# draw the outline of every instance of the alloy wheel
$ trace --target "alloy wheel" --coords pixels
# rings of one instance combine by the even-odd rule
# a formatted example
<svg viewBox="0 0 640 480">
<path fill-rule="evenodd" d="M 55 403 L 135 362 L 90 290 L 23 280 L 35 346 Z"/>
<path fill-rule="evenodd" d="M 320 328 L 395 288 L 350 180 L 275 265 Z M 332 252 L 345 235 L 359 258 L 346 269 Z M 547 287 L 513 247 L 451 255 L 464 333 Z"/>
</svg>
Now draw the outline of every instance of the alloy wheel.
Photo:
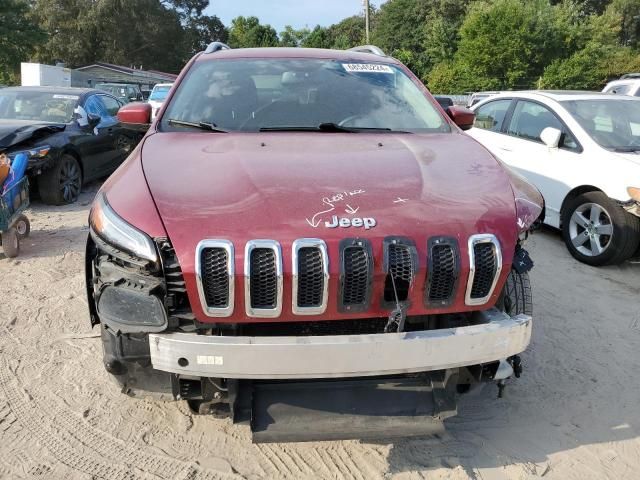
<svg viewBox="0 0 640 480">
<path fill-rule="evenodd" d="M 576 250 L 583 255 L 590 257 L 595 257 L 604 253 L 610 247 L 614 232 L 610 214 L 601 205 L 594 203 L 585 203 L 576 208 L 571 217 L 569 227 L 569 235 L 572 243 Z"/>
<path fill-rule="evenodd" d="M 76 161 L 71 158 L 63 158 L 59 177 L 60 191 L 65 202 L 70 203 L 74 202 L 79 195 L 81 188 L 81 171 Z"/>
</svg>

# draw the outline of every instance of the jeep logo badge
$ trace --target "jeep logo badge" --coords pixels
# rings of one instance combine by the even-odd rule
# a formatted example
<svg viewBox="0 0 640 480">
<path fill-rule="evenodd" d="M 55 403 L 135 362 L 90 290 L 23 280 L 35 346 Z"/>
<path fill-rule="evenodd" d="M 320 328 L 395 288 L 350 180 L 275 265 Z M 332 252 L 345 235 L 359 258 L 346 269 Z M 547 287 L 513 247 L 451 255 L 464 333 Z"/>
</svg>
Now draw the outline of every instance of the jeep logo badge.
<svg viewBox="0 0 640 480">
<path fill-rule="evenodd" d="M 354 227 L 358 228 L 362 227 L 366 230 L 374 227 L 378 224 L 375 219 L 370 217 L 362 218 L 354 217 L 356 218 L 339 218 L 334 215 L 330 221 L 325 222 L 325 228 L 335 228 L 339 227 L 343 228 Z"/>
</svg>

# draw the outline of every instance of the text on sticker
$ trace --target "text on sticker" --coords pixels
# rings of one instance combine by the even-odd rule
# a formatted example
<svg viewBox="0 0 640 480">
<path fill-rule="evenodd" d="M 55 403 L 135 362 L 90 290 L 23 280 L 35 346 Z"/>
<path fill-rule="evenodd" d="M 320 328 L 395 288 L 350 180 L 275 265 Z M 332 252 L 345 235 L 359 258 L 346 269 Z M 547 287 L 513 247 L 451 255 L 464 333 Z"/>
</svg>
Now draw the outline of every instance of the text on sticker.
<svg viewBox="0 0 640 480">
<path fill-rule="evenodd" d="M 343 64 L 343 66 L 347 72 L 354 73 L 384 73 L 393 74 L 394 72 L 392 68 L 386 65 L 378 64 Z"/>
</svg>

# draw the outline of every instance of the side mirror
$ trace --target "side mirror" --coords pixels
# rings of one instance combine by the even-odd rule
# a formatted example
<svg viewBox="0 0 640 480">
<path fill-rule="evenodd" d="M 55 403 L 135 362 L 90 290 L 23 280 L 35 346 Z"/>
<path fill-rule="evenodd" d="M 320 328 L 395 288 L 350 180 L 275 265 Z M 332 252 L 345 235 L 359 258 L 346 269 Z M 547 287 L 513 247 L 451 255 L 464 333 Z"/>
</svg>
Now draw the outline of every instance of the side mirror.
<svg viewBox="0 0 640 480">
<path fill-rule="evenodd" d="M 149 103 L 135 102 L 134 103 L 130 103 L 120 108 L 117 114 L 117 117 L 120 122 L 134 129 L 141 131 L 146 131 L 151 123 L 151 117 L 152 109 Z"/>
<path fill-rule="evenodd" d="M 562 133 L 561 131 L 555 128 L 551 127 L 547 127 L 543 129 L 540 135 L 542 142 L 550 148 L 558 148 Z"/>
<path fill-rule="evenodd" d="M 455 106 L 448 106 L 445 111 L 458 127 L 459 127 L 463 130 L 468 130 L 473 127 L 473 125 L 475 118 L 475 113 L 467 108 L 453 105 Z"/>
<path fill-rule="evenodd" d="M 88 123 L 88 127 L 93 130 L 101 121 L 101 117 L 98 115 L 91 113 L 89 113 L 87 117 Z"/>
</svg>

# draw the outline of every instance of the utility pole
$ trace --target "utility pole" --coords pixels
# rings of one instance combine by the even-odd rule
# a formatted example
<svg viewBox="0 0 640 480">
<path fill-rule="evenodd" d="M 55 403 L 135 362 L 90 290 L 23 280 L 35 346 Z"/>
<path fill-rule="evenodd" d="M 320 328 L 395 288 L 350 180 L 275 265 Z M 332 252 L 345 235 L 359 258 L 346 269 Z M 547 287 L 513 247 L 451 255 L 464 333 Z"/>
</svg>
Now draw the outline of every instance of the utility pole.
<svg viewBox="0 0 640 480">
<path fill-rule="evenodd" d="M 370 42 L 369 38 L 370 38 L 369 32 L 370 30 L 370 20 L 369 16 L 370 12 L 369 4 L 369 0 L 363 0 L 363 5 L 365 9 L 365 35 L 366 43 L 369 44 Z"/>
</svg>

